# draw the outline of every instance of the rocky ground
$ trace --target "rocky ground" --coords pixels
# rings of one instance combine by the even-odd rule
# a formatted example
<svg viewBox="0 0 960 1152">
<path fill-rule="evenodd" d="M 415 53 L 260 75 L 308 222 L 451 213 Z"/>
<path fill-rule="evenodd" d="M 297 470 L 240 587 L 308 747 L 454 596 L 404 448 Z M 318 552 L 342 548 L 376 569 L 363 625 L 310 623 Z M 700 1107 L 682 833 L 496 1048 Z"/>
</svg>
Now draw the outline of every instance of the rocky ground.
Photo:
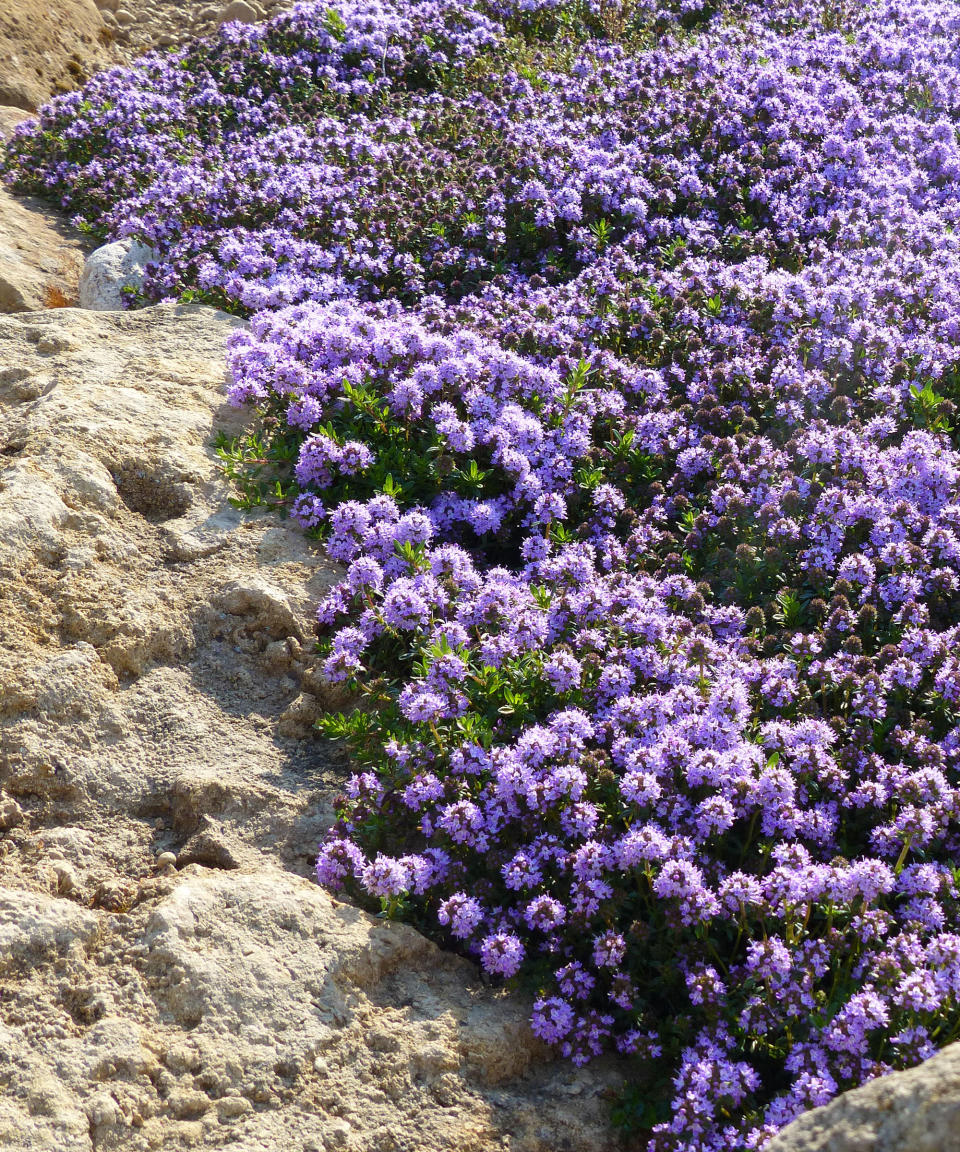
<svg viewBox="0 0 960 1152">
<path fill-rule="evenodd" d="M 0 104 L 33 110 L 53 94 L 73 89 L 94 71 L 114 62 L 110 34 L 93 0 L 6 0 L 0 7 Z"/>
</svg>

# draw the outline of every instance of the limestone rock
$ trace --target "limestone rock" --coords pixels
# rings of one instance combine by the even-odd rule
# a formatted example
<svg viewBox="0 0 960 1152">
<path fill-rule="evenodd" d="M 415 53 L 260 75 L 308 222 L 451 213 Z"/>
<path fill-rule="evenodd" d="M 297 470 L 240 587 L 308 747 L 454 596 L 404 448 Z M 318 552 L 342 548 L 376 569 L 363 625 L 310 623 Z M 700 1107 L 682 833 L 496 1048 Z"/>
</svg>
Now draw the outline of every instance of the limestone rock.
<svg viewBox="0 0 960 1152">
<path fill-rule="evenodd" d="M 256 576 L 233 582 L 225 588 L 218 602 L 230 615 L 250 618 L 255 629 L 277 637 L 291 637 L 303 639 L 301 627 L 284 592 L 272 586 L 263 577 Z"/>
<path fill-rule="evenodd" d="M 126 238 L 99 247 L 87 257 L 79 283 L 79 302 L 81 307 L 96 311 L 120 310 L 124 307 L 125 295 L 123 289 L 128 288 L 138 289 L 142 287 L 145 267 L 149 261 L 156 259 L 156 254 L 153 249 L 131 238 Z"/>
<path fill-rule="evenodd" d="M 58 954 L 67 954 L 91 940 L 97 932 L 98 924 L 94 915 L 65 900 L 46 897 L 0 886 L 0 972 L 8 965 L 33 965 Z"/>
<path fill-rule="evenodd" d="M 54 94 L 75 88 L 94 71 L 110 62 L 103 20 L 93 0 L 16 0 L 0 6 L 0 104 L 34 110 Z"/>
<path fill-rule="evenodd" d="M 574 1073 L 561 1065 L 547 1065 L 514 1000 L 482 988 L 471 964 L 439 951 L 406 925 L 378 922 L 293 876 L 198 872 L 188 876 L 152 911 L 141 930 L 144 952 L 139 966 L 157 1009 L 191 1031 L 182 1046 L 163 1059 L 172 1072 L 203 1070 L 215 1096 L 236 1096 L 267 1107 L 244 1118 L 242 1128 L 246 1147 L 299 1147 L 307 1131 L 328 1140 L 343 1131 L 347 1148 L 484 1149 L 504 1146 L 502 1123 L 509 1118 L 513 1149 L 589 1150 L 614 1147 L 604 1121 L 604 1071 L 580 1074 L 584 1090 L 575 1108 L 552 1095 Z M 286 1109 L 273 1103 L 294 1095 L 297 1106 Z M 313 1128 L 302 1127 L 307 1114 L 316 1117 Z M 381 1144 L 388 1130 L 395 1143 Z"/>
<path fill-rule="evenodd" d="M 20 807 L 12 797 L 0 795 L 0 833 L 7 832 L 23 822 L 23 813 Z"/>
<path fill-rule="evenodd" d="M 577 1074 L 570 1066 L 549 1063 L 523 1020 L 524 1003 L 482 987 L 471 964 L 439 951 L 408 926 L 380 922 L 329 896 L 310 882 L 269 868 L 258 874 L 210 872 L 192 865 L 166 895 L 123 916 L 83 910 L 68 902 L 0 889 L 0 964 L 15 938 L 20 964 L 4 969 L 7 1002 L 30 1006 L 12 1025 L 0 1025 L 0 1064 L 5 1078 L 0 1101 L 0 1136 L 16 1149 L 84 1149 L 81 1134 L 91 1127 L 95 1146 L 175 1151 L 200 1141 L 256 1151 L 283 1148 L 409 1149 L 414 1152 L 508 1148 L 523 1152 L 612 1152 L 615 1145 L 606 1125 L 607 1070 L 599 1065 Z M 567 1091 L 575 1078 L 579 1089 L 574 1102 Z"/>
<path fill-rule="evenodd" d="M 7 105 L 0 105 L 0 141 L 8 139 L 12 136 L 14 128 L 19 124 L 33 118 L 30 112 L 24 109 Z"/>
<path fill-rule="evenodd" d="M 244 855 L 243 850 L 236 838 L 220 824 L 208 816 L 203 816 L 200 828 L 190 838 L 177 855 L 176 860 L 177 866 L 181 868 L 191 863 L 197 863 L 212 868 L 229 870 L 239 868 Z"/>
<path fill-rule="evenodd" d="M 232 490 L 220 478 L 211 440 L 216 426 L 235 433 L 244 417 L 224 401 L 225 337 L 240 321 L 205 308 L 162 306 L 136 312 L 99 313 L 67 309 L 0 319 L 0 722 L 10 755 L 0 759 L 0 780 L 12 797 L 56 795 L 71 805 L 91 796 L 172 823 L 186 801 L 173 783 L 203 765 L 212 789 L 228 793 L 177 827 L 177 848 L 196 830 L 202 814 L 243 823 L 254 838 L 281 830 L 318 794 L 294 770 L 284 778 L 281 746 L 273 727 L 300 690 L 292 671 L 264 676 L 265 650 L 277 631 L 309 632 L 313 606 L 336 575 L 334 567 L 296 529 L 268 516 L 248 516 L 229 505 Z M 214 547 L 191 557 L 170 558 L 170 538 L 210 534 Z M 246 588 L 248 613 L 236 616 L 215 606 L 225 588 Z"/>
<path fill-rule="evenodd" d="M 800 1117 L 766 1146 L 766 1152 L 960 1152 L 960 1044 L 955 1044 L 916 1068 L 882 1077 Z"/>
<path fill-rule="evenodd" d="M 259 15 L 255 8 L 243 0 L 233 0 L 225 6 L 220 15 L 221 23 L 234 22 L 252 23 L 256 21 Z"/>
<path fill-rule="evenodd" d="M 0 186 L 0 312 L 17 312 L 77 304 L 78 286 L 86 246 L 82 237 L 66 223 L 65 219 L 48 206 L 34 199 L 17 199 Z"/>
</svg>

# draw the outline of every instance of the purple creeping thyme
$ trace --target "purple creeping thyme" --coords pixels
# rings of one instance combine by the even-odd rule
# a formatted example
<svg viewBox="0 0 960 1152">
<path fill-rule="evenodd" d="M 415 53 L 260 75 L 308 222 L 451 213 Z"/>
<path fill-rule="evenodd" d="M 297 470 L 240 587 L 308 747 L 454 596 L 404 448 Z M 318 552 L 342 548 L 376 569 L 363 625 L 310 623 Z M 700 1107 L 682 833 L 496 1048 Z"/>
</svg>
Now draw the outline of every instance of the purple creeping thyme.
<svg viewBox="0 0 960 1152">
<path fill-rule="evenodd" d="M 532 1030 L 578 1066 L 606 1051 L 621 1053 L 630 1083 L 615 1114 L 653 1152 L 756 1149 L 796 1115 L 871 1077 L 921 1061 L 960 1034 L 960 453 L 954 424 L 960 395 L 960 7 L 952 0 L 808 3 L 804 0 L 346 0 L 299 6 L 263 27 L 226 26 L 215 39 L 100 75 L 17 130 L 3 166 L 13 186 L 55 197 L 100 236 L 134 235 L 156 246 L 143 297 L 200 299 L 252 317 L 228 349 L 232 400 L 257 410 L 259 439 L 228 450 L 274 466 L 268 489 L 248 479 L 247 500 L 275 499 L 345 567 L 318 611 L 324 676 L 368 693 L 372 707 L 322 722 L 327 734 L 348 738 L 358 761 L 316 865 L 320 881 L 428 925 L 495 976 L 533 991 Z"/>
</svg>

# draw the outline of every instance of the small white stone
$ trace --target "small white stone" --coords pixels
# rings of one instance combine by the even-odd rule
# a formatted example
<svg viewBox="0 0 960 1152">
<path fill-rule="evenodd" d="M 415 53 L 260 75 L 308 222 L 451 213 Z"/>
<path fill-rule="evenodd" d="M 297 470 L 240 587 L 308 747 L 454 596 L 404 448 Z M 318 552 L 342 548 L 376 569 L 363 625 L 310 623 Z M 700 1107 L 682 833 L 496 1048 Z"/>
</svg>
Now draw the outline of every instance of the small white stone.
<svg viewBox="0 0 960 1152">
<path fill-rule="evenodd" d="M 217 1101 L 217 1114 L 221 1120 L 235 1119 L 249 1114 L 254 1110 L 251 1102 L 242 1096 L 227 1096 Z"/>
<path fill-rule="evenodd" d="M 323 1147 L 329 1150 L 345 1148 L 349 1142 L 352 1129 L 348 1122 L 340 1118 L 335 1118 L 325 1123 L 322 1133 Z"/>
<path fill-rule="evenodd" d="M 97 561 L 96 551 L 92 547 L 81 546 L 67 550 L 60 564 L 61 569 L 65 571 L 83 571 L 93 566 Z"/>
<path fill-rule="evenodd" d="M 121 310 L 124 305 L 124 288 L 139 289 L 143 285 L 145 265 L 150 261 L 157 259 L 157 253 L 150 247 L 130 238 L 126 238 L 100 247 L 87 257 L 79 285 L 79 297 L 80 307 L 96 311 L 110 311 Z"/>
<path fill-rule="evenodd" d="M 120 1111 L 116 1102 L 108 1092 L 103 1092 L 94 1096 L 86 1105 L 87 1115 L 91 1124 L 95 1127 L 116 1125 L 120 1119 Z"/>
<path fill-rule="evenodd" d="M 56 862 L 53 867 L 57 883 L 57 889 L 60 894 L 68 895 L 76 891 L 78 886 L 77 875 L 71 864 L 65 862 Z"/>
</svg>

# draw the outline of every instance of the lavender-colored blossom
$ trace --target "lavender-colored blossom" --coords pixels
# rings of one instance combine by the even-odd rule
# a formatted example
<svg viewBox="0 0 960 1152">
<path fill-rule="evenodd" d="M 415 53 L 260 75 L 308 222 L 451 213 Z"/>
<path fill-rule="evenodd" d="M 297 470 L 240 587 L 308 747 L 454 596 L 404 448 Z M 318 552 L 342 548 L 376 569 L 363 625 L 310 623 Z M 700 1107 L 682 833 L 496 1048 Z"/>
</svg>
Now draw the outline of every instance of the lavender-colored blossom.
<svg viewBox="0 0 960 1152">
<path fill-rule="evenodd" d="M 524 954 L 523 944 L 515 934 L 504 932 L 499 932 L 486 937 L 483 941 L 480 948 L 481 961 L 485 970 L 492 974 L 508 977 L 515 975 L 519 970 Z"/>
<path fill-rule="evenodd" d="M 439 905 L 437 913 L 438 920 L 441 924 L 448 925 L 453 935 L 459 938 L 466 938 L 472 935 L 483 921 L 484 915 L 482 907 L 477 900 L 461 892 L 452 895 Z"/>
</svg>

